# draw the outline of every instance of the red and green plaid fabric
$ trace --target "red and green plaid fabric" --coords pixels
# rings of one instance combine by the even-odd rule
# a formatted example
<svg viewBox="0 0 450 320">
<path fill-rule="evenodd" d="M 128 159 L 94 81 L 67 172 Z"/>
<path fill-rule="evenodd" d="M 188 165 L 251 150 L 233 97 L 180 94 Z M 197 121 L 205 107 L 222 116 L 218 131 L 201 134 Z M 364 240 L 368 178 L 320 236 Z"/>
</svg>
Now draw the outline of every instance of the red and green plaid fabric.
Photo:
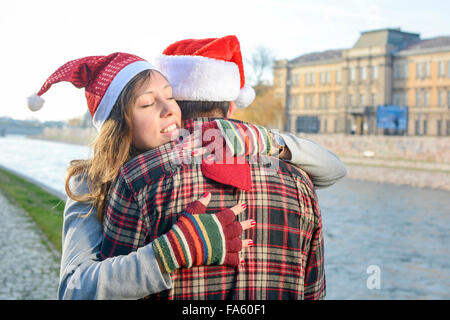
<svg viewBox="0 0 450 320">
<path fill-rule="evenodd" d="M 260 155 L 262 161 L 250 162 L 252 186 L 251 191 L 243 191 L 232 186 L 219 183 L 203 176 L 199 164 L 179 164 L 173 161 L 173 150 L 176 143 L 172 142 L 138 156 L 123 166 L 109 193 L 104 223 L 104 241 L 101 248 L 101 258 L 127 254 L 151 242 L 158 237 L 168 232 L 189 203 L 201 197 L 206 191 L 211 192 L 212 198 L 205 214 L 214 213 L 242 202 L 247 203 L 247 210 L 238 216 L 240 221 L 254 219 L 257 223 L 254 228 L 244 231 L 243 238 L 252 238 L 256 244 L 240 253 L 246 262 L 236 268 L 221 266 L 202 266 L 176 270 L 171 275 L 173 283 L 172 289 L 147 297 L 151 299 L 237 299 L 241 300 L 298 299 L 322 299 L 325 295 L 325 282 L 322 221 L 317 198 L 310 179 L 303 171 L 282 161 L 274 163 L 275 159 Z M 185 122 L 185 128 L 192 131 L 208 119 L 198 119 Z"/>
</svg>

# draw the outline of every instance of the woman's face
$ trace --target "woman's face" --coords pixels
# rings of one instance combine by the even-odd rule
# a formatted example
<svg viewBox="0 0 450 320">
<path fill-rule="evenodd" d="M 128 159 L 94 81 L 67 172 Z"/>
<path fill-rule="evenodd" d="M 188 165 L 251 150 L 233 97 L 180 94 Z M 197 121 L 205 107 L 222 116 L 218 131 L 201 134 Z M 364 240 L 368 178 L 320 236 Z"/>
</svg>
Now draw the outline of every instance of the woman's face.
<svg viewBox="0 0 450 320">
<path fill-rule="evenodd" d="M 148 150 L 162 145 L 178 137 L 178 131 L 181 125 L 181 112 L 179 107 L 172 95 L 172 88 L 165 78 L 158 72 L 153 72 L 150 79 L 137 94 L 138 95 L 132 108 L 133 138 L 133 145 L 140 150 Z"/>
</svg>

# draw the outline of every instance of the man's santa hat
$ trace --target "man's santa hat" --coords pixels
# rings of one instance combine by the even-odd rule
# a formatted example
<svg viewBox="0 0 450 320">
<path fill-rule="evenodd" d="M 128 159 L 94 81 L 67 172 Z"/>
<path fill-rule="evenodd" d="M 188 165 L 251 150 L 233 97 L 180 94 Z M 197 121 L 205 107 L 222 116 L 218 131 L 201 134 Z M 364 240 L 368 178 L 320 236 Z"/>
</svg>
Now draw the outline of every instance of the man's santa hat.
<svg viewBox="0 0 450 320">
<path fill-rule="evenodd" d="M 148 62 L 137 56 L 125 53 L 114 53 L 107 56 L 90 56 L 70 61 L 59 68 L 47 79 L 37 94 L 32 95 L 28 99 L 28 106 L 32 111 L 36 111 L 42 108 L 44 100 L 41 96 L 54 84 L 63 81 L 71 82 L 77 88 L 85 88 L 85 93 L 89 110 L 93 118 L 93 123 L 99 132 L 103 124 L 108 118 L 112 109 L 123 89 L 133 77 L 145 70 L 156 70 L 156 68 Z"/>
<path fill-rule="evenodd" d="M 172 44 L 165 49 L 161 56 L 157 58 L 156 65 L 167 78 L 173 89 L 174 99 L 182 101 L 234 101 L 237 107 L 245 108 L 255 99 L 255 93 L 253 89 L 245 84 L 244 70 L 239 41 L 236 36 L 231 35 L 220 38 L 194 39 L 181 40 Z"/>
</svg>

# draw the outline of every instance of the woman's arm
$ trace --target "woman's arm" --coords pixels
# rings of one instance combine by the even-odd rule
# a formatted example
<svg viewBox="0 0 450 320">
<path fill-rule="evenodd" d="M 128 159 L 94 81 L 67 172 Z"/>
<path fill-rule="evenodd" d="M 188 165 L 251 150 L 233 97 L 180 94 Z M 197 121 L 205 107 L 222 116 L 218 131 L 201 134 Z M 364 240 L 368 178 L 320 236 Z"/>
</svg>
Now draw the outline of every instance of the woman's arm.
<svg viewBox="0 0 450 320">
<path fill-rule="evenodd" d="M 101 262 L 100 254 L 103 237 L 102 227 L 98 221 L 96 211 L 89 212 L 91 208 L 90 204 L 74 201 L 68 197 L 64 213 L 63 234 L 63 250 L 61 262 L 60 279 L 58 290 L 58 299 L 139 299 L 151 294 L 160 292 L 171 288 L 172 283 L 169 272 L 160 271 L 165 269 L 161 267 L 159 260 L 155 254 L 153 242 L 125 255 L 107 258 Z M 71 189 L 77 194 L 87 193 L 86 181 L 71 179 Z M 242 231 L 251 228 L 251 219 L 240 223 Z M 245 210 L 237 205 L 229 210 L 237 215 Z M 197 202 L 205 206 L 210 202 L 211 194 Z M 241 241 L 241 249 L 250 246 L 250 239 Z M 236 255 L 240 250 L 235 251 L 227 247 L 226 257 L 230 256 L 229 252 Z M 211 234 L 210 222 L 203 232 Z M 158 257 L 164 257 L 164 252 L 159 252 Z M 196 215 L 196 210 L 191 210 L 192 214 Z"/>
<path fill-rule="evenodd" d="M 325 188 L 332 185 L 344 177 L 345 177 L 347 171 L 345 166 L 339 158 L 334 153 L 314 142 L 305 138 L 300 138 L 292 134 L 286 133 L 280 133 L 284 141 L 289 152 L 286 152 L 286 155 L 281 154 L 280 158 L 288 161 L 294 165 L 299 167 L 307 173 L 316 188 Z M 282 157 L 287 155 L 287 158 Z"/>
<path fill-rule="evenodd" d="M 98 221 L 95 209 L 88 215 L 91 206 L 86 203 L 76 202 L 68 197 L 64 213 L 63 236 L 63 246 L 58 293 L 58 299 L 137 299 L 171 288 L 171 279 L 169 274 L 161 272 L 151 245 L 147 245 L 128 255 L 115 257 L 101 261 L 99 256 L 101 244 L 103 239 L 102 228 Z M 78 181 L 70 186 L 75 193 L 83 193 L 87 191 L 86 181 Z"/>
<path fill-rule="evenodd" d="M 203 139 L 200 144 L 206 149 L 200 153 L 208 152 L 212 153 L 221 152 L 222 148 L 226 147 L 227 154 L 232 156 L 241 155 L 250 155 L 261 154 L 277 156 L 284 160 L 289 161 L 294 165 L 305 171 L 311 179 L 316 188 L 323 188 L 328 187 L 335 183 L 346 175 L 346 168 L 339 158 L 332 152 L 312 141 L 304 138 L 300 138 L 290 133 L 279 133 L 274 130 L 269 130 L 261 126 L 234 120 L 218 119 L 204 123 L 202 127 L 202 135 Z M 286 147 L 282 153 L 278 154 L 276 135 L 283 137 Z M 212 130 L 210 135 L 207 131 L 212 129 L 220 131 L 224 139 L 218 139 Z M 211 135 L 216 137 L 212 143 L 204 138 Z"/>
</svg>

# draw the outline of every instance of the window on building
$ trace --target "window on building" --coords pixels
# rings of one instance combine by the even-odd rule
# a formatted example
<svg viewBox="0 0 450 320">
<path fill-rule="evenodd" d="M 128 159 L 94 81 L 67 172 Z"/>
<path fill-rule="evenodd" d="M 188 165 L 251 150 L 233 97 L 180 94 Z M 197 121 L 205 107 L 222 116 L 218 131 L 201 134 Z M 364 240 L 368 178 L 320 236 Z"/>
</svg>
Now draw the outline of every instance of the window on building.
<svg viewBox="0 0 450 320">
<path fill-rule="evenodd" d="M 424 106 L 429 106 L 429 91 L 427 90 L 425 91 L 424 92 Z"/>
<path fill-rule="evenodd" d="M 349 103 L 351 107 L 354 106 L 354 96 L 353 95 L 349 95 Z"/>
<path fill-rule="evenodd" d="M 423 134 L 426 135 L 427 135 L 427 122 L 428 124 L 427 120 L 424 120 L 423 123 Z"/>
<path fill-rule="evenodd" d="M 359 103 L 362 108 L 365 104 L 364 94 L 363 96 L 363 94 L 360 94 L 359 99 Z"/>
<path fill-rule="evenodd" d="M 440 136 L 441 136 L 441 130 L 442 122 L 441 120 L 437 120 L 437 135 Z"/>
<path fill-rule="evenodd" d="M 416 91 L 416 100 L 415 102 L 416 106 L 420 106 L 421 104 L 421 93 L 420 91 Z"/>
<path fill-rule="evenodd" d="M 314 84 L 314 74 L 310 72 L 308 72 L 307 75 L 307 85 L 311 85 Z"/>
<path fill-rule="evenodd" d="M 407 91 L 405 91 L 403 92 L 403 96 L 402 103 L 403 101 L 403 106 L 407 106 L 408 105 L 407 96 Z"/>
<path fill-rule="evenodd" d="M 424 76 L 428 78 L 429 76 L 430 78 L 430 62 L 425 62 L 424 65 L 424 71 L 425 75 Z"/>
<path fill-rule="evenodd" d="M 400 79 L 401 77 L 401 71 L 400 64 L 395 64 L 394 71 L 394 78 L 396 79 Z"/>
<path fill-rule="evenodd" d="M 336 93 L 335 96 L 335 107 L 339 107 L 340 105 L 340 94 Z"/>
<path fill-rule="evenodd" d="M 336 83 L 340 83 L 341 81 L 341 74 L 340 70 L 337 70 L 336 73 Z"/>
<path fill-rule="evenodd" d="M 450 120 L 447 120 L 446 122 L 447 126 L 445 127 L 447 127 L 446 134 L 448 136 L 450 136 Z"/>
<path fill-rule="evenodd" d="M 420 135 L 420 122 L 421 121 L 417 120 L 415 122 L 415 133 L 416 135 Z"/>
<path fill-rule="evenodd" d="M 450 90 L 448 90 L 447 93 L 447 105 L 449 109 L 450 107 Z"/>
<path fill-rule="evenodd" d="M 365 67 L 361 67 L 360 70 L 360 79 L 362 80 L 366 80 L 366 69 Z"/>
<path fill-rule="evenodd" d="M 321 71 L 323 72 L 320 72 L 320 84 L 324 84 L 325 82 L 325 72 Z"/>
<path fill-rule="evenodd" d="M 326 94 L 325 97 L 325 108 L 328 109 L 329 105 L 329 94 Z"/>
<path fill-rule="evenodd" d="M 420 63 L 416 63 L 416 78 L 422 78 L 422 64 Z"/>
<path fill-rule="evenodd" d="M 323 120 L 323 133 L 327 133 L 328 130 L 327 125 L 327 120 L 325 120 L 327 119 Z"/>
<path fill-rule="evenodd" d="M 444 102 L 443 99 L 444 101 L 444 92 L 443 90 L 439 90 L 438 93 L 438 106 L 441 106 L 439 107 L 443 106 Z"/>
<path fill-rule="evenodd" d="M 294 85 L 298 86 L 299 84 L 300 86 L 300 74 L 298 73 L 297 72 L 294 76 Z"/>
<path fill-rule="evenodd" d="M 312 108 L 313 106 L 313 96 L 311 95 L 305 95 L 305 107 L 308 108 Z"/>
<path fill-rule="evenodd" d="M 298 95 L 294 95 L 293 98 L 293 109 L 298 109 L 299 107 L 299 102 L 298 104 L 299 99 Z"/>
<path fill-rule="evenodd" d="M 376 93 L 372 93 L 371 98 L 371 104 L 372 106 L 376 106 Z"/>
<path fill-rule="evenodd" d="M 326 83 L 329 84 L 331 83 L 331 78 L 330 71 L 327 71 L 326 74 Z"/>
<path fill-rule="evenodd" d="M 378 68 L 377 66 L 373 66 L 372 69 L 372 79 L 378 79 Z"/>
<path fill-rule="evenodd" d="M 399 106 L 400 106 L 400 93 L 396 92 L 398 93 L 394 93 L 394 105 Z"/>
<path fill-rule="evenodd" d="M 438 64 L 438 75 L 439 77 L 443 77 L 444 75 L 444 61 L 439 61 Z"/>
<path fill-rule="evenodd" d="M 350 81 L 353 81 L 351 82 L 355 81 L 355 67 L 354 69 L 353 67 L 349 69 L 349 73 L 350 73 L 349 75 Z"/>
<path fill-rule="evenodd" d="M 277 77 L 278 81 L 277 79 L 278 83 L 278 87 L 282 87 L 283 85 L 283 77 L 284 76 L 280 75 Z"/>
<path fill-rule="evenodd" d="M 404 63 L 403 68 L 403 76 L 406 80 L 408 77 L 408 63 Z"/>
</svg>

